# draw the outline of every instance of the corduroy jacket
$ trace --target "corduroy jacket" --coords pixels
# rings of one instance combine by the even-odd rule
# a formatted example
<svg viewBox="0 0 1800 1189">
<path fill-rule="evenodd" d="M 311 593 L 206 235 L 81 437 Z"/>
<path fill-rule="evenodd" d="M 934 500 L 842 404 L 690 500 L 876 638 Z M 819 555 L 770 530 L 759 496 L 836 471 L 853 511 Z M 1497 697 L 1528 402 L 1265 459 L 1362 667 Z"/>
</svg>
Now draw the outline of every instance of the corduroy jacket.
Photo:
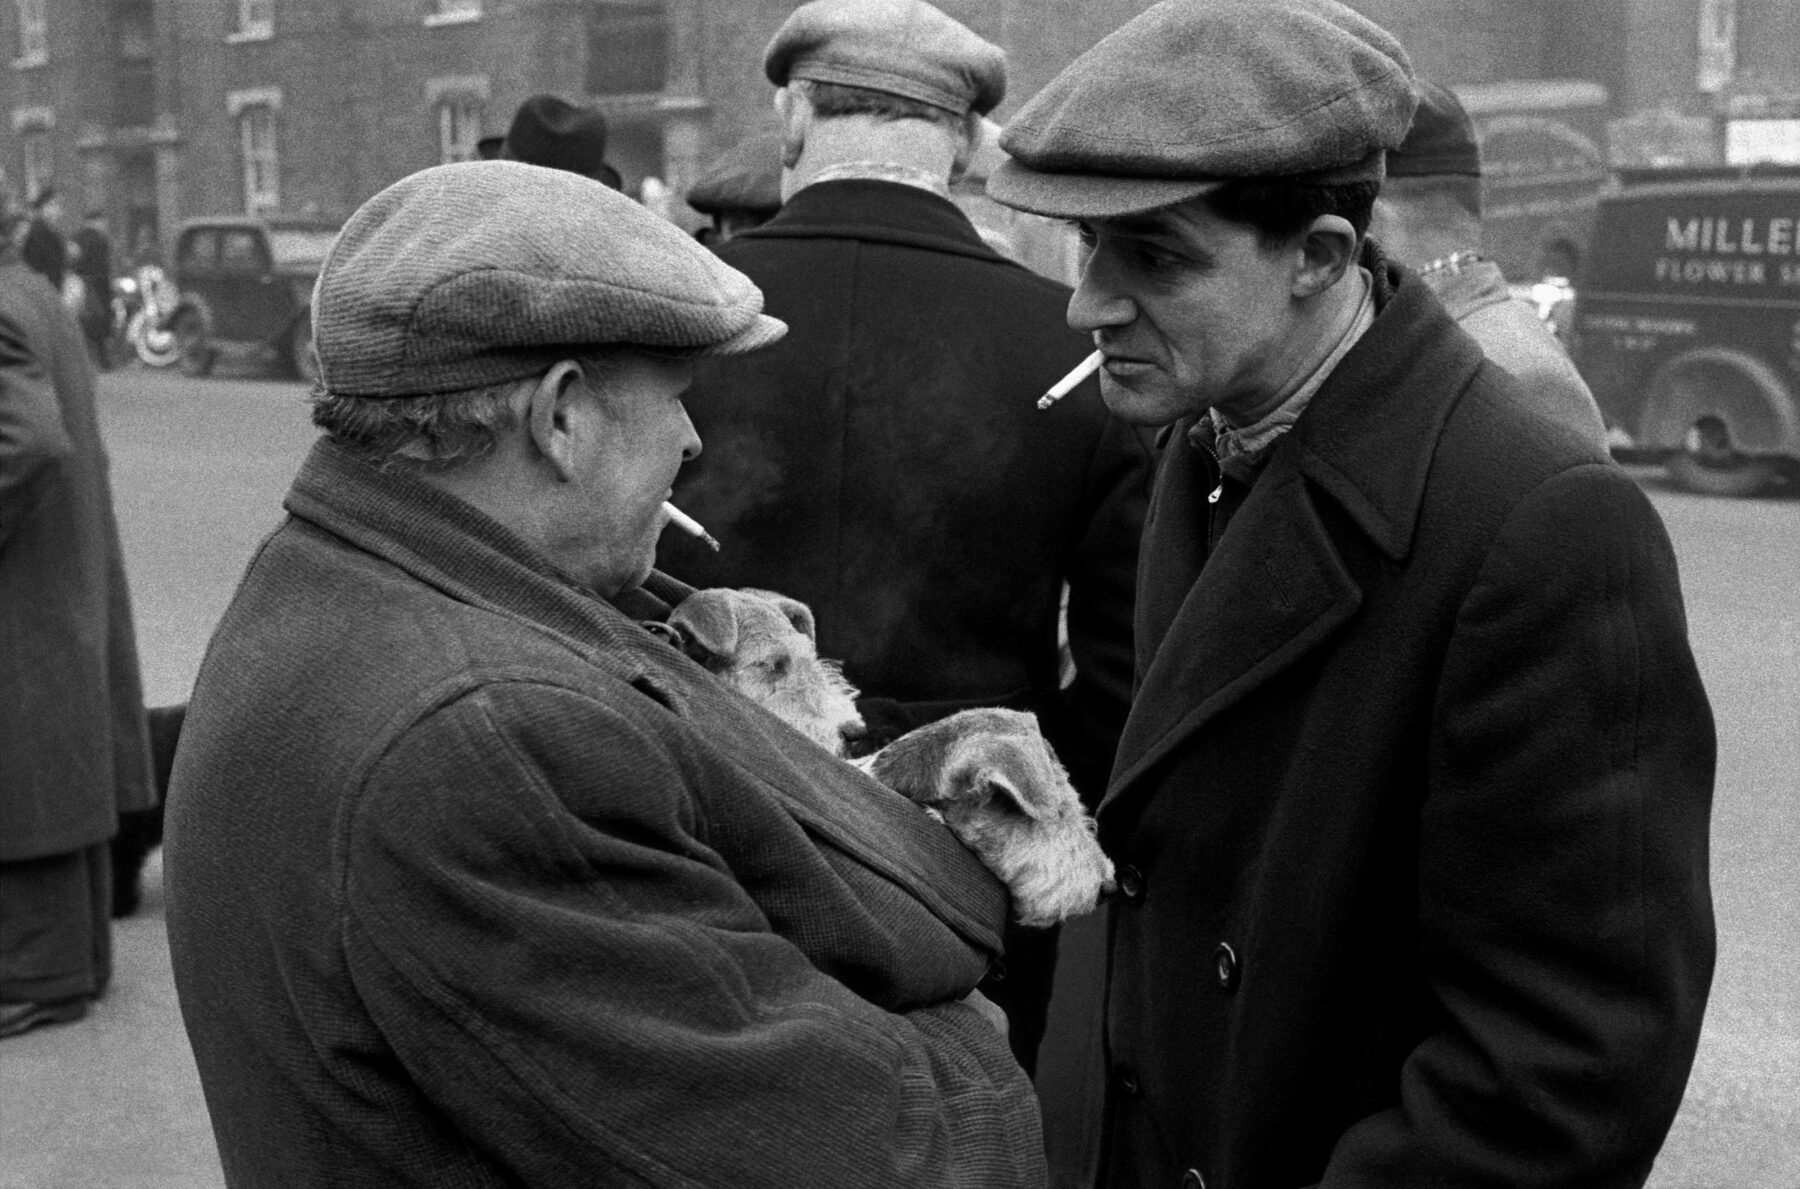
<svg viewBox="0 0 1800 1189">
<path fill-rule="evenodd" d="M 1676 1111 L 1697 1044 L 1715 954 L 1707 849 L 1716 739 L 1689 645 L 1674 555 L 1649 500 L 1591 441 L 1538 415 L 1421 283 L 1369 256 L 1383 304 L 1372 327 L 1335 368 L 1216 540 L 1210 530 L 1219 470 L 1178 423 L 1162 456 L 1146 531 L 1137 618 L 1139 682 L 1099 821 L 1100 840 L 1119 867 L 1120 894 L 1094 926 L 1068 930 L 1038 1072 L 1055 1185 L 1219 1189 L 1526 1189 L 1602 1189 L 1641 1185 Z"/>
<path fill-rule="evenodd" d="M 208 650 L 190 706 L 170 791 L 165 872 L 170 944 L 180 1001 L 229 1183 L 235 1186 L 1037 1186 L 1044 1176 L 1035 1098 L 1000 1034 L 963 998 L 987 969 L 1006 907 L 1005 893 L 941 826 L 721 684 L 631 617 L 569 581 L 496 522 L 413 478 L 381 473 L 322 442 L 306 462 L 286 502 L 291 515 L 257 553 Z M 628 597 L 638 615 L 667 609 L 646 587 Z"/>
</svg>

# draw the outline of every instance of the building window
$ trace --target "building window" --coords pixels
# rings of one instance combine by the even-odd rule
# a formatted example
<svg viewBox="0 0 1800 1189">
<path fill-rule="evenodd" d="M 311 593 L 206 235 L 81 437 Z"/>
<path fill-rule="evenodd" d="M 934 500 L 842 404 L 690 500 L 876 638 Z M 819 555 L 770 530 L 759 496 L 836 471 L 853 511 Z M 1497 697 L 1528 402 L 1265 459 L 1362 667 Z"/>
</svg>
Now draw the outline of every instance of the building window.
<svg viewBox="0 0 1800 1189">
<path fill-rule="evenodd" d="M 1729 86 L 1736 68 L 1737 46 L 1737 0 L 1700 0 L 1696 88 L 1703 93 L 1717 94 Z"/>
<path fill-rule="evenodd" d="M 246 105 L 237 115 L 243 171 L 245 213 L 255 216 L 265 215 L 279 209 L 279 167 L 276 132 L 275 107 L 267 104 Z"/>
<path fill-rule="evenodd" d="M 667 82 L 669 31 L 664 3 L 602 3 L 590 6 L 587 13 L 587 39 L 588 59 L 585 74 L 585 91 L 591 95 L 614 95 L 662 92 Z"/>
<path fill-rule="evenodd" d="M 48 61 L 47 0 L 17 0 L 19 40 L 19 58 L 16 65 L 23 66 L 42 65 Z"/>
<path fill-rule="evenodd" d="M 25 132 L 20 136 L 24 171 L 24 187 L 22 195 L 28 202 L 49 187 L 54 180 L 53 151 L 49 132 L 40 129 Z"/>
<path fill-rule="evenodd" d="M 478 156 L 476 146 L 481 136 L 483 105 L 480 99 L 470 96 L 458 96 L 444 99 L 438 106 L 440 162 L 447 163 L 477 160 Z"/>
<path fill-rule="evenodd" d="M 427 27 L 468 22 L 478 20 L 482 14 L 482 0 L 431 0 L 430 10 L 426 14 L 424 22 Z"/>
<path fill-rule="evenodd" d="M 236 41 L 267 40 L 273 36 L 274 20 L 274 0 L 236 0 L 236 26 L 227 40 Z"/>
</svg>

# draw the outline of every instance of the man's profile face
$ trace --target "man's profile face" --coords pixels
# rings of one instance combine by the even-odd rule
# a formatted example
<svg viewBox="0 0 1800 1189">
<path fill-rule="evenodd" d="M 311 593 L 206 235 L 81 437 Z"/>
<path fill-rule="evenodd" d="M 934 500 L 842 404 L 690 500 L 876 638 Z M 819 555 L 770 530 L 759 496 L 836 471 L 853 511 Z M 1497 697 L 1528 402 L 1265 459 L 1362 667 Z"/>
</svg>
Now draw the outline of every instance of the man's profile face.
<svg viewBox="0 0 1800 1189">
<path fill-rule="evenodd" d="M 662 508 L 682 463 L 700 452 L 700 441 L 680 399 L 694 377 L 692 362 L 627 351 L 616 357 L 598 376 L 586 377 L 569 413 L 577 488 L 572 531 L 578 549 L 586 555 L 583 576 L 599 593 L 609 596 L 642 582 L 654 566 L 656 545 L 666 521 Z"/>
<path fill-rule="evenodd" d="M 1212 408 L 1252 407 L 1286 378 L 1274 368 L 1295 315 L 1292 291 L 1297 248 L 1264 248 L 1252 227 L 1219 218 L 1197 200 L 1145 214 L 1077 223 L 1084 251 L 1081 278 L 1067 312 L 1071 327 L 1091 334 L 1107 359 L 1100 374 L 1103 400 L 1116 415 L 1135 424 L 1162 425 Z"/>
</svg>

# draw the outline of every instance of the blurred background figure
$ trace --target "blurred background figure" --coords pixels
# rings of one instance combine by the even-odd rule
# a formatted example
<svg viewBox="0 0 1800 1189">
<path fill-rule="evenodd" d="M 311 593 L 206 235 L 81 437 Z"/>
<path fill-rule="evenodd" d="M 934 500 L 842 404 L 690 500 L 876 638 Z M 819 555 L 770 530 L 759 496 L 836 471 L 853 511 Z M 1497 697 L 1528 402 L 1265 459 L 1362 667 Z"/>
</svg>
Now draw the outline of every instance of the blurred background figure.
<svg viewBox="0 0 1800 1189">
<path fill-rule="evenodd" d="M 111 364 L 113 255 L 113 245 L 107 230 L 107 217 L 102 211 L 89 211 L 71 241 L 73 252 L 69 269 L 80 281 L 83 289 L 82 302 L 78 317 L 96 366 L 106 368 Z"/>
<path fill-rule="evenodd" d="M 63 211 L 59 196 L 53 187 L 47 187 L 34 196 L 31 202 L 31 213 L 23 229 L 23 237 L 19 245 L 20 257 L 26 266 L 48 279 L 58 294 L 62 293 L 68 263 L 69 249 L 62 230 Z"/>
<path fill-rule="evenodd" d="M 109 841 L 122 812 L 145 808 L 155 801 L 137 652 L 105 457 L 96 422 L 93 373 L 80 330 L 54 290 L 0 244 L 0 658 L 0 930 L 0 1038 L 80 1016 L 109 983 L 111 968 Z"/>
<path fill-rule="evenodd" d="M 964 708 L 995 705 L 1032 712 L 1089 803 L 1100 797 L 1128 705 L 1132 667 L 1131 609 L 1149 466 L 1145 444 L 1106 411 L 1091 380 L 1046 412 L 1035 399 L 1094 349 L 1064 322 L 1070 291 L 994 252 L 949 194 L 974 154 L 982 115 L 1002 100 L 1007 78 L 1002 50 L 920 0 L 819 0 L 796 9 L 775 35 L 763 58 L 782 123 L 785 203 L 770 221 L 735 235 L 718 253 L 762 288 L 768 313 L 790 324 L 787 339 L 755 357 L 702 365 L 685 401 L 706 448 L 678 477 L 673 498 L 723 542 L 717 555 L 671 533 L 662 550 L 670 573 L 702 586 L 751 586 L 780 591 L 812 606 L 819 646 L 862 691 L 868 747 Z M 1008 1012 L 1014 1055 L 1032 1069 L 1055 955 L 1055 932 L 1009 929 L 1004 976 L 982 986 Z M 1073 678 L 1063 686 L 1058 648 L 1059 607 L 1066 582 Z"/>
<path fill-rule="evenodd" d="M 499 158 L 568 171 L 596 180 L 616 190 L 623 189 L 621 174 L 605 160 L 609 126 L 603 114 L 594 107 L 574 104 L 555 95 L 539 94 L 523 100 L 511 123 L 499 151 Z"/>
<path fill-rule="evenodd" d="M 1417 113 L 1402 145 L 1387 155 L 1387 176 L 1375 205 L 1369 235 L 1391 256 L 1417 273 L 1492 361 L 1526 382 L 1517 390 L 1549 417 L 1605 448 L 1605 428 L 1595 400 L 1562 345 L 1531 303 L 1514 296 L 1498 265 L 1482 257 L 1482 159 L 1474 128 L 1462 104 L 1449 88 L 1425 80 Z"/>
<path fill-rule="evenodd" d="M 702 229 L 701 241 L 714 245 L 724 244 L 743 232 L 763 224 L 775 215 L 782 205 L 783 137 L 778 129 L 745 138 L 715 159 L 700 173 L 686 195 L 687 205 L 711 218 L 711 228 Z"/>
</svg>

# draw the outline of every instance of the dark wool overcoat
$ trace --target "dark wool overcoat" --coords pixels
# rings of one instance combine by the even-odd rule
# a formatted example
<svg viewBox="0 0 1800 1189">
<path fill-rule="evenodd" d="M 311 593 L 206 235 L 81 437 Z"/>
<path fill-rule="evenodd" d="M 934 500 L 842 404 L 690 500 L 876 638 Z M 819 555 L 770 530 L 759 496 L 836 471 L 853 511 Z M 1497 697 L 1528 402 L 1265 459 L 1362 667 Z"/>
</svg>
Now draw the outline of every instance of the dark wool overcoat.
<svg viewBox="0 0 1800 1189">
<path fill-rule="evenodd" d="M 706 365 L 685 400 L 705 448 L 680 474 L 674 501 L 709 527 L 724 547 L 717 555 L 675 532 L 665 536 L 661 559 L 670 573 L 699 585 L 759 586 L 795 596 L 816 612 L 820 654 L 844 661 L 846 675 L 868 695 L 923 707 L 910 725 L 961 705 L 1006 704 L 1035 711 L 1078 784 L 1098 798 L 1130 697 L 1131 612 L 1137 548 L 1151 467 L 1139 434 L 1109 416 L 1090 381 L 1046 412 L 1035 399 L 1093 349 L 1064 323 L 1069 290 L 995 254 L 952 202 L 915 187 L 882 181 L 844 180 L 806 186 L 772 221 L 725 244 L 719 254 L 764 290 L 766 312 L 790 324 L 789 336 L 771 349 Z M 1058 613 L 1063 581 L 1070 584 L 1069 642 L 1078 669 L 1074 687 L 1058 693 Z"/>
<path fill-rule="evenodd" d="M 1006 893 L 940 824 L 719 682 L 633 617 L 668 610 L 642 590 L 618 605 L 594 597 L 492 519 L 412 478 L 384 474 L 322 443 L 305 464 L 286 503 L 291 515 L 256 555 L 209 648 L 188 711 L 169 795 L 165 889 L 174 980 L 230 1186 L 945 1186 L 1041 1186 L 1045 1167 L 1036 1100 L 999 1031 L 962 1000 L 998 947 Z"/>
<path fill-rule="evenodd" d="M 1069 930 L 1038 1074 L 1056 1185 L 1227 1189 L 1628 1186 L 1641 1184 L 1679 1104 L 1698 1037 L 1715 954 L 1707 843 L 1716 740 L 1690 649 L 1674 558 L 1659 518 L 1635 484 L 1582 436 L 1538 418 L 1419 281 L 1371 260 L 1385 301 L 1372 328 L 1341 361 L 1219 534 L 1218 520 L 1243 494 L 1232 482 L 1214 503 L 1218 467 L 1177 425 L 1160 464 L 1147 527 L 1137 623 L 1141 678 L 1099 821 L 1101 841 L 1120 866 L 1121 895 L 1078 938 Z"/>
<path fill-rule="evenodd" d="M 114 836 L 119 812 L 155 804 L 138 662 L 126 578 L 95 407 L 93 374 L 81 332 L 53 289 L 8 248 L 0 249 L 0 862 L 75 852 Z"/>
</svg>

